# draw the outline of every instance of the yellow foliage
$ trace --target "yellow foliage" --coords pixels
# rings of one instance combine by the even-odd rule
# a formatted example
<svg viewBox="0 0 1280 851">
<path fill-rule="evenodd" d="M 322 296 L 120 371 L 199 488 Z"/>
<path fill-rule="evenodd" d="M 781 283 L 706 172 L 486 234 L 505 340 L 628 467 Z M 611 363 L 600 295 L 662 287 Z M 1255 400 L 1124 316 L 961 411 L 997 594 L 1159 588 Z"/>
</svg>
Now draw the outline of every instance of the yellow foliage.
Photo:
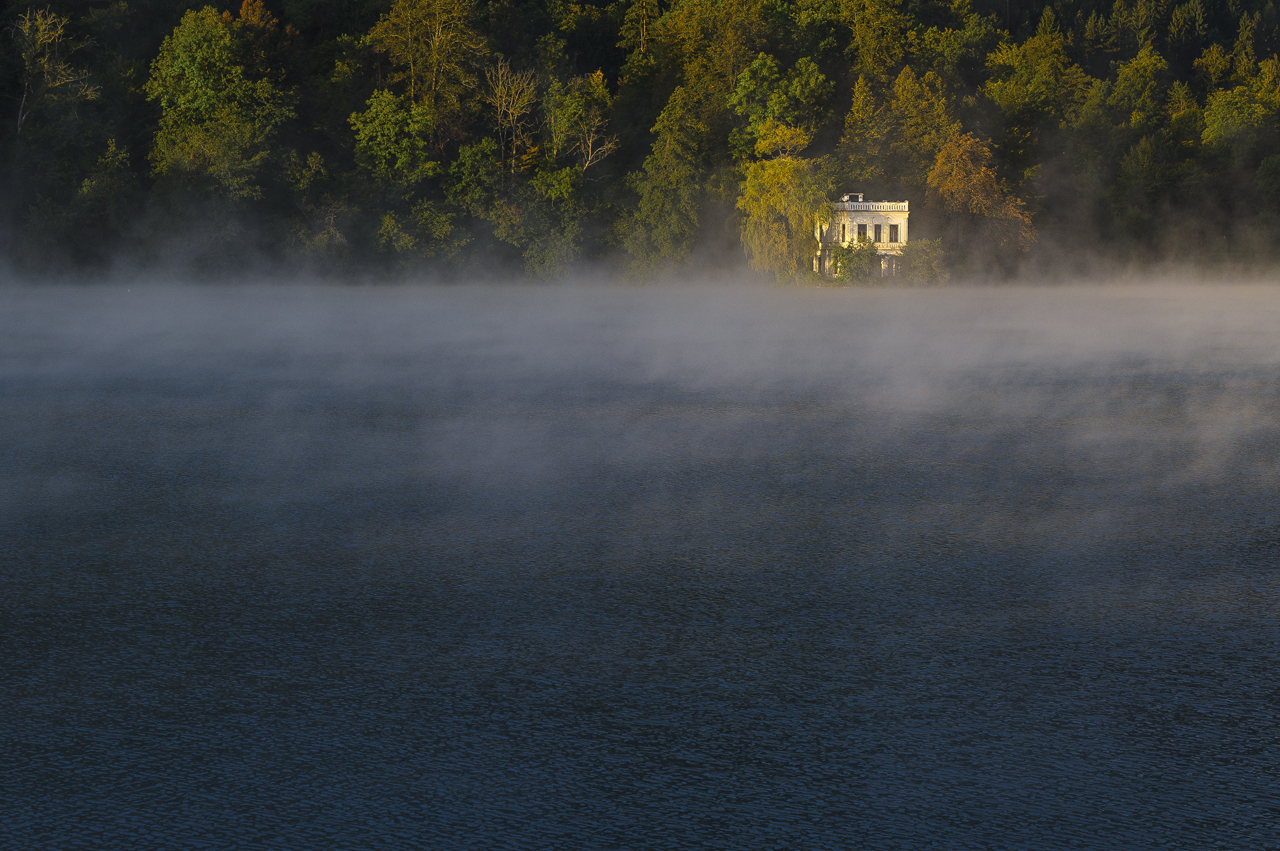
<svg viewBox="0 0 1280 851">
<path fill-rule="evenodd" d="M 830 220 L 830 208 L 819 175 L 819 161 L 789 156 L 748 164 L 737 207 L 744 213 L 742 240 L 751 268 L 772 273 L 781 281 L 792 279 L 808 269 L 816 247 L 814 232 L 816 224 Z"/>
<path fill-rule="evenodd" d="M 397 79 L 405 82 L 410 99 L 421 99 L 438 112 L 447 111 L 459 95 L 459 90 L 475 88 L 476 80 L 469 67 L 485 50 L 484 40 L 473 28 L 473 12 L 471 4 L 462 0 L 397 0 L 370 31 L 369 42 L 375 49 L 385 53 L 398 68 Z"/>
<path fill-rule="evenodd" d="M 805 128 L 789 126 L 773 118 L 767 118 L 760 127 L 758 140 L 755 149 L 758 155 L 766 157 L 785 156 L 793 156 L 808 147 L 813 137 L 813 132 Z"/>
<path fill-rule="evenodd" d="M 984 220 L 995 229 L 1000 246 L 1016 246 L 1025 251 L 1036 239 L 1035 229 L 1021 199 L 1005 193 L 995 172 L 991 167 L 991 152 L 985 144 L 970 133 L 951 138 L 941 149 L 928 176 L 929 194 L 941 201 L 946 210 L 954 214 L 966 213 Z"/>
</svg>

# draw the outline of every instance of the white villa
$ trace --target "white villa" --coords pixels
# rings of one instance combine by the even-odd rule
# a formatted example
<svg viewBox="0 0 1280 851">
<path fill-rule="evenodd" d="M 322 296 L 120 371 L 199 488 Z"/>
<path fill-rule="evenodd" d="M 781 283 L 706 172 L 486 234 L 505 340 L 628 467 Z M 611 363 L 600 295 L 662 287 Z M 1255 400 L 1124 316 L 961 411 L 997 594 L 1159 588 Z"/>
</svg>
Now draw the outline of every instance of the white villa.
<svg viewBox="0 0 1280 851">
<path fill-rule="evenodd" d="M 881 261 L 881 276 L 891 276 L 897 273 L 897 257 L 908 237 L 909 201 L 895 201 L 864 202 L 862 193 L 845 194 L 833 204 L 834 214 L 829 223 L 816 225 L 815 233 L 818 244 L 813 269 L 824 276 L 834 275 L 833 250 L 836 246 L 849 246 L 855 244 L 860 236 L 874 242 Z"/>
</svg>

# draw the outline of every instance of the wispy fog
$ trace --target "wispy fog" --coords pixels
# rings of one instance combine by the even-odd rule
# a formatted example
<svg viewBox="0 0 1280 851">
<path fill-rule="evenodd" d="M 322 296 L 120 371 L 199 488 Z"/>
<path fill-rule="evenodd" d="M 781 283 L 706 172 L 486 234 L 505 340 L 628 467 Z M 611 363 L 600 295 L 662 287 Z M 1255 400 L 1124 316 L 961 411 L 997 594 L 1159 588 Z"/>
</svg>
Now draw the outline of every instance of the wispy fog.
<svg viewBox="0 0 1280 851">
<path fill-rule="evenodd" d="M 13 626 L 8 681 L 26 709 L 20 757 L 55 789 L 64 770 L 128 792 L 128 804 L 41 794 L 13 835 L 74 841 L 83 823 L 128 839 L 151 823 L 175 846 L 200 837 L 233 845 L 249 836 L 221 815 L 251 798 L 258 826 L 293 847 L 382 847 L 411 835 L 424 847 L 1071 847 L 1196 847 L 1225 836 L 1235 847 L 1267 847 L 1279 838 L 1263 804 L 1272 778 L 1257 737 L 1271 718 L 1280 573 L 1280 289 L 1266 285 L 1152 285 L 832 291 L 731 287 L 205 287 L 17 288 L 0 291 L 0 489 L 1 615 Z M 165 790 L 201 787 L 213 742 L 248 742 L 218 759 L 223 783 L 174 813 Z M 127 731 L 141 742 L 175 741 L 171 751 L 119 753 Z M 70 757 L 45 748 L 73 728 L 86 744 Z"/>
<path fill-rule="evenodd" d="M 206 451 L 250 478 L 215 494 L 227 500 L 305 500 L 341 489 L 436 481 L 515 499 L 526 488 L 560 497 L 577 477 L 628 469 L 646 481 L 636 499 L 653 499 L 659 479 L 693 467 L 777 462 L 848 465 L 849 474 L 892 462 L 935 483 L 913 499 L 908 523 L 927 507 L 951 527 L 975 532 L 1003 522 L 1049 524 L 1060 534 L 1142 535 L 1144 527 L 1118 516 L 1165 490 L 1228 485 L 1231 496 L 1274 485 L 1280 298 L 1267 286 L 1134 286 L 839 292 L 766 289 L 472 288 L 149 287 L 14 289 L 3 292 L 3 378 L 12 395 L 4 417 L 9 445 L 56 469 L 84 441 L 127 441 L 142 466 L 178 449 Z M 50 487 L 21 463 L 8 468 L 10 508 L 42 506 L 29 489 Z"/>
<path fill-rule="evenodd" d="M 641 541 L 754 558 L 802 524 L 820 524 L 836 543 L 822 557 L 856 558 L 871 537 L 890 549 L 929 530 L 975 547 L 1053 552 L 1136 547 L 1177 554 L 1199 532 L 1226 557 L 1244 545 L 1280 554 L 1275 519 L 1261 507 L 1276 489 L 1280 297 L 1267 286 L 1151 286 L 838 292 L 762 289 L 476 288 L 135 287 L 8 290 L 4 294 L 3 380 L 8 389 L 4 425 L 11 458 L 1 492 L 9 514 L 100 510 L 136 477 L 209 476 L 195 492 L 173 492 L 175 501 L 198 500 L 183 522 L 206 523 L 212 505 L 281 513 L 299 505 L 341 505 L 351 534 L 393 541 L 396 548 L 453 540 L 452 525 L 483 504 L 494 525 L 457 546 L 482 551 L 500 537 L 518 538 L 536 524 L 546 536 L 600 534 L 609 540 L 599 557 L 624 564 Z M 415 519 L 349 508 L 358 496 L 404 499 Z M 1213 520 L 1221 512 L 1243 525 L 1229 534 Z M 749 548 L 739 534 L 771 517 Z M 1062 582 L 1068 591 L 1089 584 L 1074 575 Z M 119 465 L 107 481 L 100 463 Z M 1108 570 L 1108 582 L 1134 578 Z"/>
</svg>

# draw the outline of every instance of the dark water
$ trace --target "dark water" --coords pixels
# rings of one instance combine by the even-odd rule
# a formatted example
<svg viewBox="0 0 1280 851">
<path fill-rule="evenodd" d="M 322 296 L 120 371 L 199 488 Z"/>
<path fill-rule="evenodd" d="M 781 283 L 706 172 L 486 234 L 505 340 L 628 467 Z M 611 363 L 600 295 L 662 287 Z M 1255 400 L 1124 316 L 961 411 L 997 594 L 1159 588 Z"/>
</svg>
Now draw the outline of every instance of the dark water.
<svg viewBox="0 0 1280 851">
<path fill-rule="evenodd" d="M 1280 607 L 1280 289 L 1230 287 L 838 293 L 555 289 L 302 290 L 231 288 L 0 291 L 0 710 L 0 845 L 6 848 L 453 849 L 1280 848 Z"/>
</svg>

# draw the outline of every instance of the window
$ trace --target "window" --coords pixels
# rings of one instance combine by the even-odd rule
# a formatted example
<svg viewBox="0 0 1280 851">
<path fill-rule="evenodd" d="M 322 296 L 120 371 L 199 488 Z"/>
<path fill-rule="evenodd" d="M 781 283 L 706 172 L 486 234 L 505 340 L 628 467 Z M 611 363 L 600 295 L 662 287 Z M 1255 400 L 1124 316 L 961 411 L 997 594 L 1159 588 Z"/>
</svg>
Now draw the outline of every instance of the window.
<svg viewBox="0 0 1280 851">
<path fill-rule="evenodd" d="M 889 242 L 896 243 L 899 241 L 899 226 L 895 224 L 891 224 L 889 227 Z"/>
<path fill-rule="evenodd" d="M 840 240 L 842 244 L 847 240 L 846 233 L 846 225 L 842 223 L 841 226 Z"/>
<path fill-rule="evenodd" d="M 874 242 L 878 243 L 882 242 L 882 225 L 876 224 L 874 227 Z"/>
<path fill-rule="evenodd" d="M 859 241 L 864 241 L 867 237 L 867 224 L 857 224 L 857 234 Z"/>
</svg>

